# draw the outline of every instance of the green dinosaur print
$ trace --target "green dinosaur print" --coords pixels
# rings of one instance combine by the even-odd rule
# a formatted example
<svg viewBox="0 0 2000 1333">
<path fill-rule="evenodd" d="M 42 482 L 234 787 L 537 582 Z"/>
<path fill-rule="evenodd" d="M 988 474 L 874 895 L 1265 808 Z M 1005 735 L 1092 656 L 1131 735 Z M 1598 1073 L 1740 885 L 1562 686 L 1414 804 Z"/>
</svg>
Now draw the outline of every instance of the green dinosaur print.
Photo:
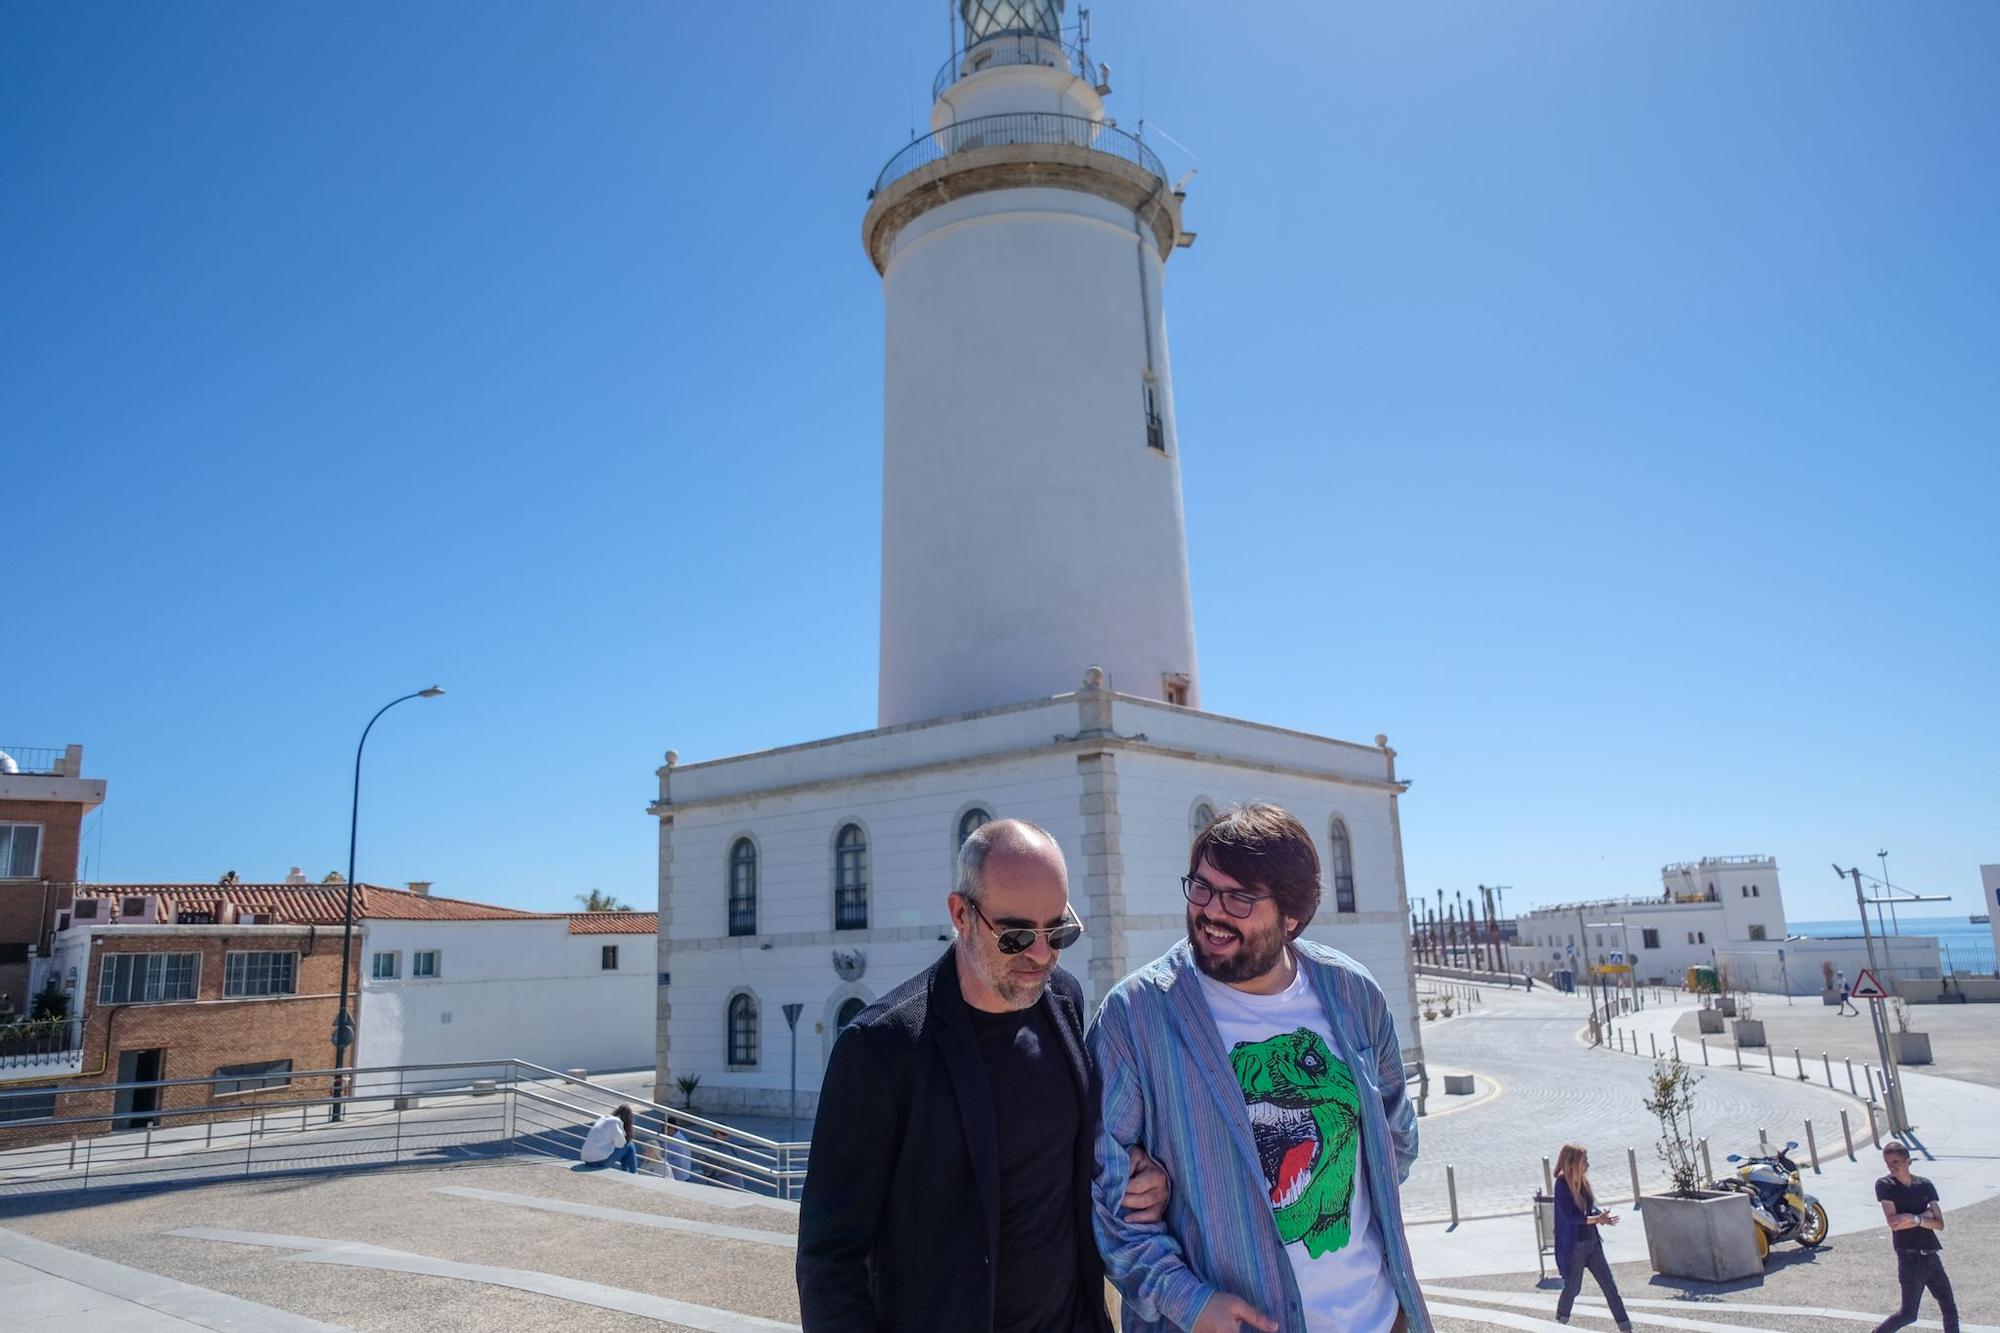
<svg viewBox="0 0 2000 1333">
<path fill-rule="evenodd" d="M 1351 1238 L 1351 1215 L 1360 1133 L 1359 1096 L 1350 1069 L 1331 1054 L 1323 1037 L 1305 1027 L 1255 1043 L 1239 1043 L 1231 1052 L 1232 1067 L 1245 1097 L 1279 1235 L 1286 1244 L 1304 1242 L 1308 1256 L 1315 1259 L 1344 1248 Z"/>
</svg>

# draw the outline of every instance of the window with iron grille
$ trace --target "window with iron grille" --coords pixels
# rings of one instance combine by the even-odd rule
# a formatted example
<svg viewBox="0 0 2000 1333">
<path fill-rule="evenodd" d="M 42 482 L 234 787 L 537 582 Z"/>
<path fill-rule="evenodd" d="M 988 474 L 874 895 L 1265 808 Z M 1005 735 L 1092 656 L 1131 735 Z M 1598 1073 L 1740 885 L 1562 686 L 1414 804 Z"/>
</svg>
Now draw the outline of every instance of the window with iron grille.
<svg viewBox="0 0 2000 1333">
<path fill-rule="evenodd" d="M 254 997 L 295 994 L 299 954 L 294 952 L 257 951 L 253 952 L 231 952 L 226 955 L 224 995 L 228 997 Z"/>
<path fill-rule="evenodd" d="M 1655 928 L 1642 928 L 1642 947 L 1646 949 L 1657 949 L 1661 947 L 1659 930 Z"/>
<path fill-rule="evenodd" d="M 270 1088 L 290 1086 L 293 1061 L 288 1058 L 217 1067 L 215 1074 L 214 1095 L 221 1096 Z"/>
<path fill-rule="evenodd" d="M 992 820 L 989 812 L 979 807 L 974 807 L 966 811 L 960 818 L 957 827 L 957 845 L 962 847 L 972 834 Z"/>
<path fill-rule="evenodd" d="M 1200 801 L 1194 806 L 1190 817 L 1191 835 L 1197 836 L 1215 820 L 1215 811 L 1213 805 L 1206 801 Z"/>
<path fill-rule="evenodd" d="M 1156 386 L 1149 378 L 1143 387 L 1144 416 L 1147 445 L 1163 454 L 1166 450 L 1163 419 L 1158 409 Z"/>
<path fill-rule="evenodd" d="M 729 859 L 728 900 L 728 935 L 733 936 L 750 936 L 756 934 L 757 854 L 755 844 L 747 837 L 737 839 L 732 846 Z"/>
<path fill-rule="evenodd" d="M 729 1000 L 727 1012 L 728 1063 L 733 1067 L 755 1066 L 758 1062 L 758 1010 L 755 998 L 748 994 L 738 994 Z"/>
<path fill-rule="evenodd" d="M 866 929 L 868 925 L 867 847 L 865 834 L 857 824 L 848 824 L 840 830 L 836 840 L 835 859 L 835 929 Z"/>
<path fill-rule="evenodd" d="M 42 829 L 40 824 L 0 823 L 0 878 L 35 878 L 38 872 L 39 854 Z"/>
<path fill-rule="evenodd" d="M 1345 822 L 1337 817 L 1332 822 L 1330 837 L 1331 865 L 1336 912 L 1351 913 L 1357 911 L 1352 861 L 1351 841 Z"/>
<path fill-rule="evenodd" d="M 858 997 L 852 997 L 842 1003 L 838 1011 L 836 1021 L 836 1030 L 843 1029 L 850 1024 L 867 1008 L 867 1002 Z"/>
<path fill-rule="evenodd" d="M 614 945 L 601 946 L 601 970 L 619 970 L 619 947 Z"/>
<path fill-rule="evenodd" d="M 100 970 L 99 1004 L 155 1003 L 195 999 L 199 956 L 195 953 L 116 953 L 104 955 Z"/>
</svg>

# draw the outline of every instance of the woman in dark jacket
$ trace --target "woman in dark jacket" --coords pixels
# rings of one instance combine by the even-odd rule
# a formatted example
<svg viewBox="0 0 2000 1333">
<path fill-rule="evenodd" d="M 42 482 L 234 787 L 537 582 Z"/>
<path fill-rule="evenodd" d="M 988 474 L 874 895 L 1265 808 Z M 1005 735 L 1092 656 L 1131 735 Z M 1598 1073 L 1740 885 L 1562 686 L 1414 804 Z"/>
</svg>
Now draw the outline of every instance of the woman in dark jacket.
<svg viewBox="0 0 2000 1333">
<path fill-rule="evenodd" d="M 1570 1143 L 1561 1148 L 1555 1167 L 1554 1200 L 1556 1259 L 1563 1285 L 1556 1312 L 1557 1322 L 1567 1324 L 1586 1269 L 1595 1277 L 1606 1298 L 1610 1314 L 1621 1333 L 1630 1333 L 1632 1327 L 1611 1273 L 1597 1228 L 1617 1224 L 1619 1217 L 1595 1206 L 1594 1193 L 1587 1179 L 1588 1153 L 1580 1144 Z"/>
</svg>

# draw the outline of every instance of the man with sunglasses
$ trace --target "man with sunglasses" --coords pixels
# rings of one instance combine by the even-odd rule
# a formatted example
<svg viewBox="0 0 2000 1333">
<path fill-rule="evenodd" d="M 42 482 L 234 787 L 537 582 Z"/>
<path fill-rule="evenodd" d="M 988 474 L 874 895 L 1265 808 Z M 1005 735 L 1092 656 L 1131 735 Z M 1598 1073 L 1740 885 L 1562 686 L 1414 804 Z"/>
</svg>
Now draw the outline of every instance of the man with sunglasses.
<svg viewBox="0 0 2000 1333">
<path fill-rule="evenodd" d="M 1960 1322 L 1953 1289 L 1942 1264 L 1942 1244 L 1938 1234 L 1945 1228 L 1938 1192 L 1930 1180 L 1912 1174 L 1910 1149 L 1900 1140 L 1889 1140 L 1881 1150 L 1889 1173 L 1876 1182 L 1875 1191 L 1889 1226 L 1897 1258 L 1901 1301 L 1899 1310 L 1877 1325 L 1873 1333 L 1892 1333 L 1915 1322 L 1926 1289 L 1936 1298 L 1945 1333 L 1958 1333 Z"/>
<path fill-rule="evenodd" d="M 1091 1178 L 1097 1154 L 1098 1082 L 1086 1053 L 1081 989 L 1056 956 L 1080 938 L 1084 926 L 1069 905 L 1065 862 L 1052 836 L 1021 820 L 984 824 L 964 842 L 948 907 L 958 938 L 937 964 L 885 995 L 839 1035 L 824 1079 L 800 1217 L 797 1276 L 804 1329 L 977 1333 L 1110 1333 L 1101 1262 L 1093 1236 Z M 1120 1166 L 1126 1216 L 1158 1220 L 1168 1191 L 1160 1168 L 1135 1151 Z"/>
<path fill-rule="evenodd" d="M 1095 1224 L 1108 1275 L 1123 1294 L 1125 1330 L 1399 1333 L 1431 1333 L 1400 1216 L 1399 1186 L 1417 1152 L 1417 1121 L 1405 1095 L 1400 1048 L 1389 1009 L 1373 977 L 1346 955 L 1300 938 L 1320 901 L 1320 862 L 1310 835 L 1295 817 L 1271 804 L 1252 804 L 1223 813 L 1196 836 L 1183 886 L 1187 939 L 1111 990 L 1088 1038 L 1104 1083 Z M 1125 1187 L 1128 1148 L 1141 1134 L 1176 1186 L 1163 1221 L 1147 1222 L 1110 1207 Z"/>
</svg>

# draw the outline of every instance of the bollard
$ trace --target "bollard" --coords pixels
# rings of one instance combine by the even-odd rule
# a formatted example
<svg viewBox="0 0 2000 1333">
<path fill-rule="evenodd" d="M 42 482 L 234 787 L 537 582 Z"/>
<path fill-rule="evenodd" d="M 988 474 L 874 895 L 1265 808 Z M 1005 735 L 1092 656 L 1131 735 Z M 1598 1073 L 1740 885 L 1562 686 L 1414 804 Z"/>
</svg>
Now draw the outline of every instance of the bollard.
<svg viewBox="0 0 2000 1333">
<path fill-rule="evenodd" d="M 1544 1179 L 1544 1194 L 1552 1195 L 1552 1172 L 1550 1159 L 1546 1156 L 1541 1159 Z"/>
<path fill-rule="evenodd" d="M 1713 1184 L 1714 1176 L 1710 1154 L 1708 1141 L 1705 1137 L 1699 1140 L 1699 1146 L 1702 1159 L 1705 1183 Z"/>
<path fill-rule="evenodd" d="M 1804 1121 L 1807 1144 L 1812 1168 L 1815 1174 L 1822 1174 L 1812 1120 L 1808 1118 Z"/>
<path fill-rule="evenodd" d="M 1632 1186 L 1633 1208 L 1637 1211 L 1642 1205 L 1642 1201 L 1636 1157 L 1636 1151 L 1628 1146 L 1628 1167 Z"/>
<path fill-rule="evenodd" d="M 1867 1081 L 1868 1090 L 1867 1099 L 1871 1107 L 1876 1101 L 1876 1094 L 1873 1071 L 1871 1066 L 1864 1065 L 1864 1075 Z"/>
<path fill-rule="evenodd" d="M 1822 1051 L 1822 1057 L 1825 1068 L 1825 1075 L 1830 1090 L 1834 1090 L 1835 1086 L 1832 1076 L 1830 1065 L 1830 1059 L 1826 1052 Z"/>
<path fill-rule="evenodd" d="M 1657 1061 L 1659 1057 L 1656 1036 L 1653 1034 L 1649 1034 L 1649 1046 L 1652 1059 Z"/>
<path fill-rule="evenodd" d="M 1877 1106 L 1872 1100 L 1867 1105 L 1871 1139 L 1875 1148 L 1880 1149 L 1880 1133 L 1877 1115 Z"/>
<path fill-rule="evenodd" d="M 1735 1054 L 1736 1069 L 1740 1072 L 1743 1068 L 1742 1059 L 1742 1049 L 1740 1043 L 1736 1043 L 1734 1048 Z"/>
<path fill-rule="evenodd" d="M 1853 1137 L 1847 1109 L 1841 1109 L 1840 1115 L 1847 1156 L 1850 1161 L 1857 1160 L 1853 1142 Z"/>
<path fill-rule="evenodd" d="M 1844 1058 L 1847 1076 L 1850 1087 L 1850 1095 L 1859 1095 L 1854 1077 L 1851 1058 Z"/>
<path fill-rule="evenodd" d="M 1710 1065 L 1710 1058 L 1705 1035 L 1700 1040 L 1704 1066 L 1706 1067 Z"/>
<path fill-rule="evenodd" d="M 1760 1154 L 1768 1156 L 1770 1152 L 1767 1131 L 1761 1126 L 1758 1131 L 1759 1135 Z"/>
<path fill-rule="evenodd" d="M 1775 1077 L 1775 1059 L 1774 1048 L 1767 1043 L 1765 1048 L 1767 1052 L 1767 1060 L 1770 1075 Z"/>
<path fill-rule="evenodd" d="M 1675 1060 L 1679 1061 L 1682 1059 L 1679 1039 L 1676 1034 L 1672 1039 Z"/>
<path fill-rule="evenodd" d="M 1446 1170 L 1451 1226 L 1456 1227 L 1459 1222 L 1459 1214 L 1455 1180 L 1455 1166 L 1448 1164 Z"/>
<path fill-rule="evenodd" d="M 1806 1081 L 1806 1076 L 1803 1070 L 1803 1066 L 1802 1057 L 1799 1048 L 1795 1047 L 1794 1051 L 1797 1068 L 1797 1076 L 1800 1081 Z"/>
</svg>

